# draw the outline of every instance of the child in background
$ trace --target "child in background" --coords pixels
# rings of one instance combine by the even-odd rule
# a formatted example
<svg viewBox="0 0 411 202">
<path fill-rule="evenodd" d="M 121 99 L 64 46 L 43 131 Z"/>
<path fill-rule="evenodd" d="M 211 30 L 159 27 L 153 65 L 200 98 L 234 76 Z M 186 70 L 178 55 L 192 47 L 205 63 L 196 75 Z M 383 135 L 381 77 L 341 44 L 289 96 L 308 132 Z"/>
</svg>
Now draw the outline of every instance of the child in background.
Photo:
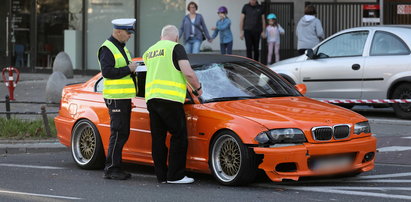
<svg viewBox="0 0 411 202">
<path fill-rule="evenodd" d="M 273 48 L 274 50 L 275 58 L 275 62 L 278 62 L 280 59 L 279 49 L 280 47 L 280 34 L 284 34 L 285 32 L 283 28 L 281 26 L 277 21 L 276 15 L 272 13 L 271 13 L 267 15 L 268 24 L 264 38 L 267 38 L 268 51 L 267 60 L 267 65 L 270 65 L 272 60 Z"/>
<path fill-rule="evenodd" d="M 224 6 L 220 6 L 222 7 L 219 7 L 217 12 L 220 19 L 216 22 L 216 27 L 212 27 L 211 30 L 214 30 L 212 37 L 214 40 L 220 31 L 220 48 L 221 54 L 232 54 L 233 38 L 232 33 L 230 29 L 231 24 L 231 20 L 227 17 L 228 9 Z"/>
</svg>

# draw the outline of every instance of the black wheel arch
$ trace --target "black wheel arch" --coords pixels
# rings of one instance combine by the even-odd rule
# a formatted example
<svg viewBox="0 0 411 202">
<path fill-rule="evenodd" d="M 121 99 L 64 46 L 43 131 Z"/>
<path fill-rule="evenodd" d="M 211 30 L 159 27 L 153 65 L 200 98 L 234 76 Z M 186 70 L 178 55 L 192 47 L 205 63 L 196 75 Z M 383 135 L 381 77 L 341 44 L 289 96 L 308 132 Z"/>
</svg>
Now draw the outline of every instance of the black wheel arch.
<svg viewBox="0 0 411 202">
<path fill-rule="evenodd" d="M 392 83 L 390 87 L 388 88 L 387 93 L 387 98 L 392 98 L 393 91 L 394 91 L 396 87 L 404 83 L 411 83 L 411 76 L 406 76 L 408 77 L 403 77 L 398 79 L 393 82 Z"/>
</svg>

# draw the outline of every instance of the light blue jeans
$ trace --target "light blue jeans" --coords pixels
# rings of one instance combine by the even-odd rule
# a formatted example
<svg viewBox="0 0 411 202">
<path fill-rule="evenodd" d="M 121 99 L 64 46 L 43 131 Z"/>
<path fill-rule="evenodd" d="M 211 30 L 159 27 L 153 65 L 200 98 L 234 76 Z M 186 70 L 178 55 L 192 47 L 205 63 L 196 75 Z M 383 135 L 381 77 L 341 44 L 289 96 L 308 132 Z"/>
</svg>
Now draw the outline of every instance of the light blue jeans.
<svg viewBox="0 0 411 202">
<path fill-rule="evenodd" d="M 190 38 L 185 42 L 184 47 L 187 53 L 188 54 L 194 53 L 192 54 L 198 53 L 200 52 L 200 48 L 202 41 L 197 39 L 191 38 Z"/>
</svg>

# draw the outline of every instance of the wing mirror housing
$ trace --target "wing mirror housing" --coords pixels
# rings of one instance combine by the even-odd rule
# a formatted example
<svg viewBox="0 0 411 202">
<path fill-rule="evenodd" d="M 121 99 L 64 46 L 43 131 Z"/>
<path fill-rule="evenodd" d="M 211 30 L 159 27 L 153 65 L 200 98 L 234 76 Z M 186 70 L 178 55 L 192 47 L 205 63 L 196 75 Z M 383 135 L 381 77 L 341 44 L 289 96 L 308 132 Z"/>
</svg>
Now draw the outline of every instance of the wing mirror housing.
<svg viewBox="0 0 411 202">
<path fill-rule="evenodd" d="M 302 94 L 305 95 L 307 90 L 306 85 L 304 84 L 299 84 L 295 85 L 296 89 Z"/>
<path fill-rule="evenodd" d="M 311 59 L 314 59 L 315 57 L 315 55 L 313 49 L 307 49 L 306 52 L 305 51 L 307 57 Z"/>
</svg>

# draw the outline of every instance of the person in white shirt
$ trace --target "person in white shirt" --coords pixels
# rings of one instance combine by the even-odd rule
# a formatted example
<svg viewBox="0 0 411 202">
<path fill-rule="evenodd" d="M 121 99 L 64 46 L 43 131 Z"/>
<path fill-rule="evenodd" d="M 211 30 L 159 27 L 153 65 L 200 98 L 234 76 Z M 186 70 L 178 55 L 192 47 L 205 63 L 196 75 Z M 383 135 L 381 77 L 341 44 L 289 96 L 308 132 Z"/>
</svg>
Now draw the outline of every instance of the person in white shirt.
<svg viewBox="0 0 411 202">
<path fill-rule="evenodd" d="M 277 22 L 277 18 L 275 14 L 271 13 L 267 15 L 268 25 L 266 29 L 265 37 L 267 38 L 268 53 L 267 58 L 267 65 L 270 65 L 272 61 L 273 50 L 274 50 L 275 58 L 275 62 L 278 62 L 280 59 L 279 48 L 280 50 L 280 34 L 284 34 L 285 32 L 281 25 Z"/>
</svg>

